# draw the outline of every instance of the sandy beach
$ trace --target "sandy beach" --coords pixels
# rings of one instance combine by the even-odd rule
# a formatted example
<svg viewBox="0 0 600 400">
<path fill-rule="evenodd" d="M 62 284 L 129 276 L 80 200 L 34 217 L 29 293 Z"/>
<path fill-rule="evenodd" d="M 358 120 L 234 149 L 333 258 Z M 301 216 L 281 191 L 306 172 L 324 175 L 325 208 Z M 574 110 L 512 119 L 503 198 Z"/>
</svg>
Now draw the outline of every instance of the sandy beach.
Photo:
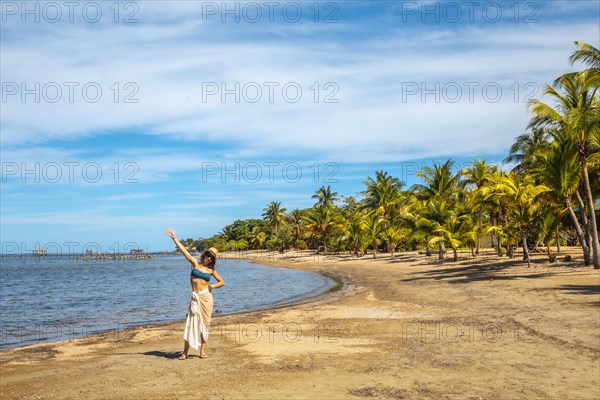
<svg viewBox="0 0 600 400">
<path fill-rule="evenodd" d="M 545 255 L 534 254 L 532 269 L 517 259 L 488 255 L 441 263 L 433 256 L 427 258 L 415 252 L 396 255 L 392 260 L 386 253 L 375 259 L 350 255 L 317 256 L 290 252 L 283 254 L 248 255 L 249 259 L 265 264 L 307 270 L 329 275 L 343 282 L 343 288 L 291 306 L 213 318 L 207 359 L 200 359 L 192 349 L 189 360 L 176 360 L 182 346 L 183 322 L 134 329 L 66 341 L 36 345 L 0 351 L 1 397 L 8 399 L 33 399 L 46 398 L 79 399 L 131 398 L 140 399 L 188 398 L 227 399 L 346 399 L 377 398 L 410 399 L 600 399 L 600 272 L 576 262 L 545 263 Z"/>
</svg>

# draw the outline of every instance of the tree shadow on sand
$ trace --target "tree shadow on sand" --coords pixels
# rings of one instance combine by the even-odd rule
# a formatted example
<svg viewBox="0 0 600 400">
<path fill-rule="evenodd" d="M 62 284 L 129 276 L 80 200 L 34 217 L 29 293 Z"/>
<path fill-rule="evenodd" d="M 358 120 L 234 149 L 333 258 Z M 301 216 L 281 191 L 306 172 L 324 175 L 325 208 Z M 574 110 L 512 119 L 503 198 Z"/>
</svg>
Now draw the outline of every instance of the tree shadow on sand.
<svg viewBox="0 0 600 400">
<path fill-rule="evenodd" d="M 562 291 L 567 293 L 567 294 L 592 296 L 596 296 L 596 301 L 591 301 L 590 304 L 594 306 L 600 306 L 600 285 L 571 285 L 567 284 L 552 288 L 553 289 Z"/>
<path fill-rule="evenodd" d="M 141 354 L 152 356 L 160 357 L 170 359 L 177 359 L 181 353 L 180 351 L 175 352 L 171 352 L 159 351 L 155 350 L 157 351 L 150 351 L 142 353 Z"/>
<path fill-rule="evenodd" d="M 459 284 L 481 281 L 486 281 L 491 279 L 498 280 L 529 279 L 552 275 L 551 272 L 542 272 L 534 273 L 533 267 L 531 273 L 525 274 L 498 274 L 498 273 L 515 266 L 515 259 L 507 259 L 491 262 L 482 260 L 483 263 L 464 265 L 459 264 L 445 268 L 437 268 L 433 270 L 413 272 L 412 275 L 420 275 L 413 278 L 402 279 L 403 282 L 409 282 L 423 280 L 446 280 L 450 283 Z M 447 261 L 444 265 L 448 265 Z"/>
<path fill-rule="evenodd" d="M 417 262 L 421 260 L 421 256 L 409 255 L 400 254 L 398 255 L 394 255 L 394 257 L 389 259 L 390 264 L 391 263 L 410 263 Z"/>
</svg>

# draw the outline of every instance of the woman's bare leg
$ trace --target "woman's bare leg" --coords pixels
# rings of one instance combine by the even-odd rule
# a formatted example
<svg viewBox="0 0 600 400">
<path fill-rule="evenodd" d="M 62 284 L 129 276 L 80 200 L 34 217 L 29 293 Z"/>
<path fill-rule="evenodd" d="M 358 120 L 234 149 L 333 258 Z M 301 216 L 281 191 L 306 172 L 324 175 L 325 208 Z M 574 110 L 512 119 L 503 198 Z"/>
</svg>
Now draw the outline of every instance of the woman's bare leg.
<svg viewBox="0 0 600 400">
<path fill-rule="evenodd" d="M 206 347 L 207 343 L 204 339 L 204 337 L 201 337 L 201 343 L 200 352 L 200 356 L 202 357 L 207 355 L 206 352 Z"/>
<path fill-rule="evenodd" d="M 188 353 L 189 349 L 189 344 L 185 339 L 184 342 L 184 349 L 182 353 L 179 358 L 180 359 L 182 360 L 187 358 Z"/>
</svg>

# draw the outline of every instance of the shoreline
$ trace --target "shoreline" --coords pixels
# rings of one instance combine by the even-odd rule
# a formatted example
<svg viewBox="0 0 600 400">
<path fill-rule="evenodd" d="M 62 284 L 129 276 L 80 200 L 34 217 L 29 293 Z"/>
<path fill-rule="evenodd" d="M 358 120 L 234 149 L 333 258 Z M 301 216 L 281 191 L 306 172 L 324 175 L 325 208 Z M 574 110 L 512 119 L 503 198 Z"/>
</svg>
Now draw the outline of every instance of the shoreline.
<svg viewBox="0 0 600 400">
<path fill-rule="evenodd" d="M 326 272 L 308 271 L 301 269 L 306 272 L 310 272 L 318 274 L 333 281 L 334 285 L 330 288 L 321 292 L 311 292 L 304 296 L 297 298 L 278 302 L 245 310 L 219 313 L 213 314 L 212 320 L 218 322 L 219 318 L 227 316 L 243 315 L 249 313 L 273 310 L 320 301 L 329 294 L 344 290 L 344 281 L 339 277 Z M 108 329 L 90 334 L 57 340 L 47 341 L 39 341 L 32 343 L 0 348 L 0 363 L 3 351 L 26 349 L 40 346 L 73 342 L 80 339 L 99 340 L 106 339 L 107 335 L 122 332 L 123 336 L 127 333 L 135 330 L 167 327 L 181 323 L 181 320 L 171 320 L 169 321 L 158 321 L 154 323 L 143 324 L 137 325 L 122 329 Z M 242 258 L 238 259 L 249 263 L 276 268 L 299 269 L 275 263 L 269 263 L 262 259 L 260 263 L 255 260 Z M 118 323 L 117 325 L 127 325 Z"/>
<path fill-rule="evenodd" d="M 492 257 L 423 265 L 417 256 L 405 254 L 398 258 L 358 259 L 340 254 L 316 259 L 307 256 L 288 261 L 273 253 L 271 260 L 254 256 L 255 262 L 336 275 L 346 283 L 342 290 L 323 294 L 312 301 L 278 308 L 218 316 L 211 325 L 207 359 L 199 359 L 192 349 L 188 361 L 176 360 L 182 346 L 182 323 L 127 330 L 119 342 L 84 338 L 75 343 L 42 345 L 37 349 L 1 350 L 2 393 L 9 398 L 145 398 L 152 399 L 175 398 L 347 398 L 359 400 L 366 397 L 424 399 L 572 398 L 593 399 L 600 397 L 600 349 L 596 341 L 600 335 L 600 272 L 574 263 L 546 264 L 539 255 L 530 270 L 519 261 Z"/>
</svg>

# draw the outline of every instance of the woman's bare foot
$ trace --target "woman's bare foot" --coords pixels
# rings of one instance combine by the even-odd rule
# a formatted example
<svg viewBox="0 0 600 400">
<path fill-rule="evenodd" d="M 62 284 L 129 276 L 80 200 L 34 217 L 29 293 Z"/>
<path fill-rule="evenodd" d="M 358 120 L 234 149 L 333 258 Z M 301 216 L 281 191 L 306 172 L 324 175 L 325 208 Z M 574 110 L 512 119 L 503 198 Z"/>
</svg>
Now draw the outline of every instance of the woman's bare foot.
<svg viewBox="0 0 600 400">
<path fill-rule="evenodd" d="M 198 357 L 203 358 L 207 358 L 208 356 L 208 354 L 200 354 L 200 356 Z"/>
<path fill-rule="evenodd" d="M 187 359 L 187 355 L 182 353 L 178 358 L 179 360 L 183 360 Z"/>
</svg>

